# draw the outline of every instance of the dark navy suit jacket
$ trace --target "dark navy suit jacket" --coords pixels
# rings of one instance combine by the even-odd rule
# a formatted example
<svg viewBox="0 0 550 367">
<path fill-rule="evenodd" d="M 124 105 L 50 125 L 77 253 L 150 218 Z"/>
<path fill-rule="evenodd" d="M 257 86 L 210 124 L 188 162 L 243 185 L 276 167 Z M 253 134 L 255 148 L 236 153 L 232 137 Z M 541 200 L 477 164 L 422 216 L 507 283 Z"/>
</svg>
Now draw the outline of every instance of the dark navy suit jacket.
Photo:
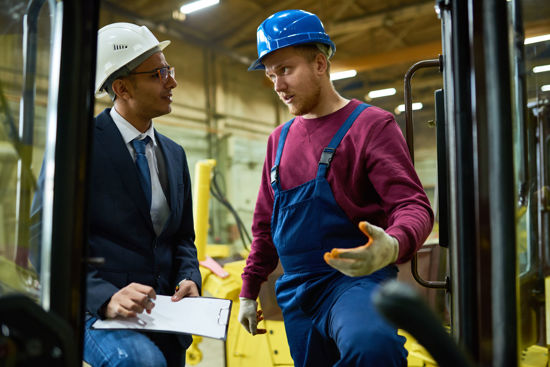
<svg viewBox="0 0 550 367">
<path fill-rule="evenodd" d="M 155 233 L 144 193 L 140 185 L 137 168 L 127 148 L 119 131 L 109 113 L 110 109 L 106 109 L 96 117 L 95 122 L 91 172 L 90 170 L 89 231 L 89 256 L 105 258 L 105 263 L 100 266 L 88 266 L 86 310 L 97 317 L 100 309 L 119 289 L 133 282 L 149 285 L 160 295 L 172 295 L 178 282 L 184 278 L 194 280 L 200 292 L 201 279 L 194 240 L 194 229 L 192 213 L 191 182 L 185 153 L 182 147 L 155 131 L 155 136 L 163 154 L 167 181 L 166 196 L 171 212 L 163 231 L 158 237 Z"/>
<path fill-rule="evenodd" d="M 105 263 L 100 266 L 88 266 L 87 281 L 86 308 L 88 313 L 97 317 L 102 306 L 120 289 L 133 282 L 149 285 L 160 295 L 172 295 L 178 282 L 185 278 L 194 281 L 201 292 L 201 277 L 198 264 L 192 212 L 191 183 L 185 152 L 181 146 L 155 131 L 155 136 L 162 152 L 162 157 L 157 157 L 158 161 L 164 163 L 161 180 L 165 179 L 165 193 L 171 213 L 160 236 L 155 233 L 144 193 L 139 182 L 137 168 L 118 129 L 109 114 L 110 109 L 106 109 L 95 118 L 93 149 L 91 158 L 89 208 L 89 257 L 104 257 Z M 41 222 L 44 173 L 42 169 L 37 184 L 37 188 L 31 210 L 31 261 L 40 272 L 40 260 Z M 183 335 L 176 339 L 186 349 L 192 340 L 190 335 Z"/>
</svg>

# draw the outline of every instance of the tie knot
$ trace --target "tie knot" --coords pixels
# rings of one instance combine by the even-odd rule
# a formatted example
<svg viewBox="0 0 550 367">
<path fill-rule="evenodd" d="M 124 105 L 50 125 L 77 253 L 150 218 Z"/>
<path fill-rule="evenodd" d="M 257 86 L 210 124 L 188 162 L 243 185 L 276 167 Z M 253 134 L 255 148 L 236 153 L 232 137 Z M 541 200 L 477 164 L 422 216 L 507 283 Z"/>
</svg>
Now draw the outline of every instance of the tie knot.
<svg viewBox="0 0 550 367">
<path fill-rule="evenodd" d="M 145 154 L 145 148 L 147 144 L 151 141 L 151 137 L 147 136 L 145 138 L 141 140 L 135 139 L 131 142 L 137 154 Z"/>
</svg>

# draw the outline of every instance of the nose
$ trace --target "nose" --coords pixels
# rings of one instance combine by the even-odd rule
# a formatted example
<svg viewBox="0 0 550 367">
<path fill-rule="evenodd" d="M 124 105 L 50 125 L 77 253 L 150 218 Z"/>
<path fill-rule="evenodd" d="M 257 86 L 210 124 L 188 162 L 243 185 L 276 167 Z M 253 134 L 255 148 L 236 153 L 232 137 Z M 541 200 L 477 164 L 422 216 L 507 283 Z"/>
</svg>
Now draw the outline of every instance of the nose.
<svg viewBox="0 0 550 367">
<path fill-rule="evenodd" d="M 167 79 L 165 83 L 165 86 L 170 89 L 174 89 L 178 84 L 174 76 L 173 78 L 172 75 L 168 74 Z"/>
<path fill-rule="evenodd" d="M 279 77 L 275 77 L 273 81 L 274 86 L 274 90 L 277 92 L 281 92 L 285 90 L 287 86 L 285 82 L 284 83 L 284 78 Z"/>
</svg>

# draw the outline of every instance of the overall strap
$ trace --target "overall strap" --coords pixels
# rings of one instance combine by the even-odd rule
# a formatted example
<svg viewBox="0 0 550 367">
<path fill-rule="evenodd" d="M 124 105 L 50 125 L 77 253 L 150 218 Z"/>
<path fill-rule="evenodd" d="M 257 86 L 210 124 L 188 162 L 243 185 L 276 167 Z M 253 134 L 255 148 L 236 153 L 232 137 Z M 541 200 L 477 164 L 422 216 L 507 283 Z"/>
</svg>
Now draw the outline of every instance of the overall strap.
<svg viewBox="0 0 550 367">
<path fill-rule="evenodd" d="M 283 149 L 286 139 L 289 130 L 291 125 L 294 121 L 294 118 L 284 124 L 279 139 L 277 151 L 275 161 L 273 166 L 271 169 L 271 185 L 274 191 L 280 191 L 279 182 L 279 166 L 282 154 Z"/>
<path fill-rule="evenodd" d="M 370 106 L 370 105 L 363 103 L 358 105 L 335 134 L 327 147 L 323 149 L 319 163 L 318 167 L 317 178 L 325 177 L 327 172 L 336 149 L 360 113 Z"/>
</svg>

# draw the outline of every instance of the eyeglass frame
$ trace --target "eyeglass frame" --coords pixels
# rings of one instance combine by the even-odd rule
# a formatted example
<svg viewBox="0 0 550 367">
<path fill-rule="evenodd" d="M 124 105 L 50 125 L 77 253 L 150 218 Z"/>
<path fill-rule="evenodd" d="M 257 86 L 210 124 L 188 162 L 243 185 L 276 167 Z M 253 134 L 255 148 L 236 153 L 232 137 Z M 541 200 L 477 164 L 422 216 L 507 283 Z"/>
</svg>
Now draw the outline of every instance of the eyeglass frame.
<svg viewBox="0 0 550 367">
<path fill-rule="evenodd" d="M 175 67 L 171 66 L 164 66 L 150 71 L 136 72 L 131 72 L 127 75 L 148 74 L 152 74 L 156 73 L 161 83 L 165 83 L 168 79 L 168 75 L 175 79 Z M 163 74 L 162 70 L 166 70 L 166 75 L 164 79 L 163 78 L 162 74 Z"/>
</svg>

